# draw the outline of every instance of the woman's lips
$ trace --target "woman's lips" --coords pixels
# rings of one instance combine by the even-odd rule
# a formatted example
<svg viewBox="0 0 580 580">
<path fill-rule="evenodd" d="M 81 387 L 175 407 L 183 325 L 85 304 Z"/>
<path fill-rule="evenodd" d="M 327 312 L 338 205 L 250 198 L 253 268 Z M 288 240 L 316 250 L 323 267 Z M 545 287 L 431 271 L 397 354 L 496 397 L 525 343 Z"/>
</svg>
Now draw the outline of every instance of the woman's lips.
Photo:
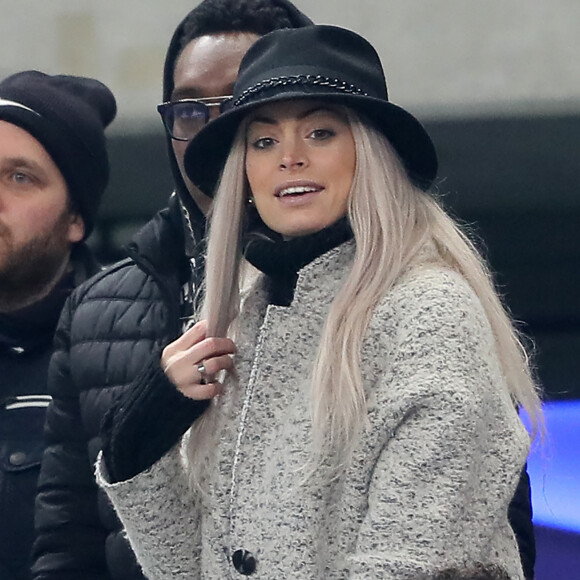
<svg viewBox="0 0 580 580">
<path fill-rule="evenodd" d="M 308 193 L 312 193 L 320 191 L 321 187 L 317 186 L 289 186 L 282 189 L 276 193 L 276 197 L 285 197 L 291 195 L 300 195 Z"/>
<path fill-rule="evenodd" d="M 301 192 L 292 193 L 288 193 L 285 195 L 278 196 L 277 198 L 281 204 L 288 206 L 294 206 L 307 204 L 319 195 L 323 191 L 323 187 L 322 189 L 308 189 Z"/>
<path fill-rule="evenodd" d="M 293 181 L 291 182 L 287 182 L 277 187 L 274 194 L 283 206 L 298 206 L 307 204 L 321 192 L 325 189 L 323 186 L 317 183 L 308 181 Z"/>
<path fill-rule="evenodd" d="M 276 190 L 274 195 L 285 205 L 298 205 L 309 202 L 314 197 L 324 190 L 323 186 L 317 183 L 303 181 L 299 182 L 294 182 L 281 184 Z"/>
</svg>

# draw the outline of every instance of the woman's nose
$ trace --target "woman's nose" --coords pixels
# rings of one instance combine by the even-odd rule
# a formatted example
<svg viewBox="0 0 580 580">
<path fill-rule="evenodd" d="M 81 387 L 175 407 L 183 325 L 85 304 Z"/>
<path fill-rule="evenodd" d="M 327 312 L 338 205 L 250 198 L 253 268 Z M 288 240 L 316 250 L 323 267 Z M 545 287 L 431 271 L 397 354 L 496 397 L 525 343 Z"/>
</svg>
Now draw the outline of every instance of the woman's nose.
<svg viewBox="0 0 580 580">
<path fill-rule="evenodd" d="M 284 144 L 282 155 L 280 161 L 280 169 L 286 169 L 301 168 L 305 166 L 307 161 L 306 155 L 303 147 L 298 143 L 294 141 L 293 142 Z"/>
</svg>

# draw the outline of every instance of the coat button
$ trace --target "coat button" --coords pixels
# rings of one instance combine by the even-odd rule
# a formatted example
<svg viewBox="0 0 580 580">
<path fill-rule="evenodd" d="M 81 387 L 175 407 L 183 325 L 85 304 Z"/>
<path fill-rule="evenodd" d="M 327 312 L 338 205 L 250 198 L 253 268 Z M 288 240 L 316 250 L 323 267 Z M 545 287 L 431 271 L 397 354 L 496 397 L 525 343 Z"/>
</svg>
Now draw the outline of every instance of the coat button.
<svg viewBox="0 0 580 580">
<path fill-rule="evenodd" d="M 245 575 L 252 575 L 256 570 L 257 562 L 255 558 L 250 551 L 239 549 L 233 553 L 232 557 L 232 561 L 235 568 L 240 574 Z"/>
<path fill-rule="evenodd" d="M 10 464 L 17 467 L 22 465 L 25 463 L 26 459 L 26 454 L 23 452 L 15 452 L 10 454 L 9 459 Z"/>
</svg>

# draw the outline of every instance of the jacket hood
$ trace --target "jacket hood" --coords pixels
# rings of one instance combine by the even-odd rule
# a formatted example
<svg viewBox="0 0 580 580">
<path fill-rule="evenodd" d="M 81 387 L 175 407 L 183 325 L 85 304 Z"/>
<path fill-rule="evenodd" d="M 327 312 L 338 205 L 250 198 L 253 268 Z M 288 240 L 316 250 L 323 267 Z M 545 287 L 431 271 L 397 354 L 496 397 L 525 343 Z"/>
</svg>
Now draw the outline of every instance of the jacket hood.
<svg viewBox="0 0 580 580">
<path fill-rule="evenodd" d="M 190 195 L 183 179 L 176 161 L 170 137 L 166 135 L 170 167 L 175 185 L 175 190 L 181 203 L 185 208 L 189 215 L 193 235 L 198 239 L 203 235 L 205 228 L 205 218 Z M 181 52 L 182 44 L 185 34 L 185 26 L 191 15 L 196 11 L 197 7 L 186 15 L 177 27 L 170 42 L 166 55 L 163 76 L 163 102 L 170 100 L 174 87 L 174 72 L 176 62 Z M 291 23 L 294 28 L 312 25 L 312 21 L 288 0 L 270 0 L 271 4 L 284 8 Z M 193 241 L 190 234 L 185 237 L 186 254 L 190 256 L 194 255 Z M 191 229 L 182 209 L 182 222 L 186 232 Z"/>
<path fill-rule="evenodd" d="M 187 265 L 182 251 L 184 240 L 184 229 L 179 227 L 182 220 L 182 214 L 177 196 L 174 192 L 169 199 L 167 207 L 161 210 L 133 236 L 132 240 L 126 247 L 126 252 L 132 259 L 146 270 L 159 272 L 163 274 L 179 271 Z"/>
</svg>

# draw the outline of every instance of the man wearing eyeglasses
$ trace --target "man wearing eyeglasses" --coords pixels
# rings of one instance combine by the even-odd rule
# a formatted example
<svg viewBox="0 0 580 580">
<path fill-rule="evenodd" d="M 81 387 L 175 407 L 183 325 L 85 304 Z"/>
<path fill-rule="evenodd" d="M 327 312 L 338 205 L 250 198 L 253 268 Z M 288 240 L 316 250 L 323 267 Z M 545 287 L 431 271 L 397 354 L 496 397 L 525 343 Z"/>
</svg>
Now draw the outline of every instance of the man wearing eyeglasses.
<svg viewBox="0 0 580 580">
<path fill-rule="evenodd" d="M 117 477 L 127 478 L 155 462 L 204 410 L 183 396 L 167 380 L 159 365 L 162 348 L 182 333 L 184 320 L 193 312 L 193 302 L 203 270 L 202 240 L 209 199 L 189 182 L 183 170 L 183 157 L 188 141 L 208 121 L 218 115 L 232 90 L 242 56 L 258 37 L 274 29 L 308 25 L 310 21 L 287 0 L 204 0 L 178 25 L 168 49 L 163 76 L 163 103 L 158 108 L 167 131 L 169 159 L 176 186 L 168 206 L 137 234 L 131 246 L 129 258 L 107 269 L 76 291 L 66 305 L 56 336 L 56 348 L 49 374 L 49 387 L 53 400 L 46 417 L 47 448 L 43 458 L 36 507 L 36 539 L 34 549 L 33 577 L 37 580 L 130 580 L 143 578 L 113 510 L 98 489 L 92 472 L 101 444 L 101 428 L 107 431 L 106 439 L 112 446 L 118 440 L 134 441 L 117 467 Z M 162 422 L 166 436 L 151 442 L 146 423 L 135 421 L 132 412 L 135 408 L 151 422 Z M 180 398 L 179 412 L 166 417 L 158 412 L 173 398 Z M 147 448 L 138 445 L 147 439 Z"/>
</svg>

